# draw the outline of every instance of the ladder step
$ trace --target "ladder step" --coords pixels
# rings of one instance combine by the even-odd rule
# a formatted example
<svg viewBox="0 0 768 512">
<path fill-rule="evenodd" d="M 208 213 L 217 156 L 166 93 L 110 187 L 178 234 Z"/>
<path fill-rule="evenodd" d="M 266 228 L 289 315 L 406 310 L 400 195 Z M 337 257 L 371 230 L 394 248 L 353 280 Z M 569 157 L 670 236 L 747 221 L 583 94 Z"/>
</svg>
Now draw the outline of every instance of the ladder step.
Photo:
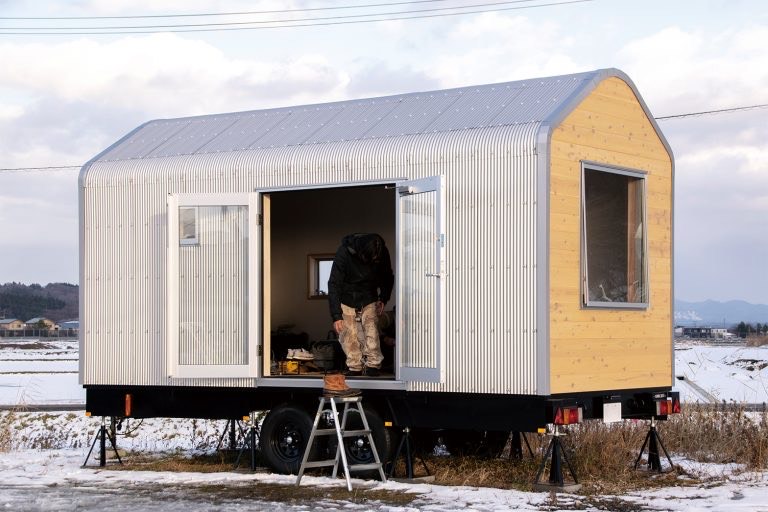
<svg viewBox="0 0 768 512">
<path fill-rule="evenodd" d="M 347 430 L 342 432 L 343 437 L 347 437 L 363 435 L 367 435 L 371 433 L 371 430 Z"/>
<path fill-rule="evenodd" d="M 326 459 L 328 460 L 314 461 L 309 461 L 303 464 L 303 468 L 310 468 L 321 467 L 332 466 L 336 463 L 336 459 Z"/>
<path fill-rule="evenodd" d="M 315 436 L 330 435 L 335 435 L 336 433 L 336 429 L 334 428 L 330 428 L 326 429 L 317 429 L 313 432 L 315 432 Z"/>
<path fill-rule="evenodd" d="M 349 471 L 362 471 L 376 469 L 380 469 L 383 465 L 380 463 L 370 463 L 366 464 L 349 464 Z"/>
<path fill-rule="evenodd" d="M 349 430 L 345 431 L 342 431 L 342 436 L 345 437 L 357 436 L 370 434 L 372 432 L 369 430 Z M 328 429 L 315 429 L 315 436 L 320 436 L 335 435 L 336 431 L 333 427 Z"/>
</svg>

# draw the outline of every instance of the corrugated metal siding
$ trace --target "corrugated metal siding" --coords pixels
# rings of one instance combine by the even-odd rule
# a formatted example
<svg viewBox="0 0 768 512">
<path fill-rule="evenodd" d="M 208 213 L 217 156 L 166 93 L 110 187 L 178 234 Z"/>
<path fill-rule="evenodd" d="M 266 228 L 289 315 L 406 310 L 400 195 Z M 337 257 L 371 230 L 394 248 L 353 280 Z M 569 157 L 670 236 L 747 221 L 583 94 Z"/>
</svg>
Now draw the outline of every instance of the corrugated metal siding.
<svg viewBox="0 0 768 512">
<path fill-rule="evenodd" d="M 446 381 L 438 384 L 412 383 L 413 390 L 536 394 L 536 280 L 537 186 L 536 139 L 541 120 L 558 107 L 547 98 L 565 98 L 593 75 L 585 74 L 546 80 L 540 102 L 524 90 L 535 81 L 453 90 L 419 104 L 416 95 L 331 104 L 301 121 L 293 116 L 302 109 L 285 109 L 199 118 L 217 120 L 215 129 L 186 120 L 151 122 L 86 167 L 82 173 L 83 265 L 83 383 L 90 384 L 253 386 L 253 379 L 168 379 L 166 367 L 166 197 L 168 193 L 239 192 L 272 187 L 422 178 L 442 174 L 446 193 Z M 164 143 L 178 153 L 160 158 L 157 149 Z M 269 138 L 281 125 L 283 138 Z M 182 140 L 189 140 L 190 154 L 184 154 Z M 266 141 L 284 142 L 278 147 L 264 147 Z M 388 117 L 397 110 L 401 124 Z M 419 129 L 417 134 L 396 135 Z M 388 128 L 375 128 L 386 121 Z"/>
<path fill-rule="evenodd" d="M 536 366 L 534 250 L 536 226 L 534 137 L 539 125 L 531 125 L 394 138 L 343 143 L 240 152 L 224 159 L 214 154 L 177 157 L 136 162 L 96 163 L 84 178 L 86 219 L 84 283 L 87 301 L 83 309 L 101 316 L 84 315 L 85 384 L 253 386 L 250 379 L 170 380 L 166 378 L 165 329 L 166 290 L 165 277 L 166 256 L 165 197 L 170 192 L 230 192 L 305 184 L 322 184 L 425 177 L 441 174 L 445 176 L 447 207 L 446 258 L 449 276 L 446 280 L 446 381 L 442 384 L 413 383 L 412 390 L 492 392 L 496 393 L 535 393 Z M 119 292 L 112 284 L 116 276 L 125 276 L 132 285 Z M 131 211 L 132 222 L 127 226 L 122 211 Z M 429 362 L 430 352 L 413 355 Z M 131 180 L 131 186 L 115 186 Z"/>
</svg>

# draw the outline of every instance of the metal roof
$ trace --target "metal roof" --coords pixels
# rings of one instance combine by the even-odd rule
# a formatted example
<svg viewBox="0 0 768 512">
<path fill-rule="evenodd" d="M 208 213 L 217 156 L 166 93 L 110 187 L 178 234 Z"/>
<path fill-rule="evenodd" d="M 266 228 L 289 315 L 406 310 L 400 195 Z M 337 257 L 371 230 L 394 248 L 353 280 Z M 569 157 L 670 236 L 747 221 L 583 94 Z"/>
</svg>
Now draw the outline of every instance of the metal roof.
<svg viewBox="0 0 768 512">
<path fill-rule="evenodd" d="M 449 132 L 482 128 L 542 123 L 555 124 L 604 78 L 618 75 L 634 89 L 643 107 L 647 109 L 631 81 L 624 73 L 613 68 L 574 74 L 494 84 L 311 105 L 150 121 L 139 127 L 95 158 L 89 163 L 232 152 L 349 141 L 373 140 L 398 136 Z"/>
</svg>

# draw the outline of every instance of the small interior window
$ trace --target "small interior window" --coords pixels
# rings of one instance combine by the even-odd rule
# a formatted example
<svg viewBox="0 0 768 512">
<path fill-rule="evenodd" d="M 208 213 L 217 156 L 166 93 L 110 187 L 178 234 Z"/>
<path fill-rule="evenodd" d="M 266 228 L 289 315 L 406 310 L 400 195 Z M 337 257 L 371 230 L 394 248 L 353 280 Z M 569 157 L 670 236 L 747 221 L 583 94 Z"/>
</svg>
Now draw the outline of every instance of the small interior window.
<svg viewBox="0 0 768 512">
<path fill-rule="evenodd" d="M 645 196 L 645 175 L 641 173 L 584 164 L 582 178 L 582 215 L 583 219 L 582 238 L 584 263 L 583 292 L 585 305 L 604 307 L 648 307 L 648 287 L 646 253 Z"/>
<path fill-rule="evenodd" d="M 328 292 L 328 281 L 333 263 L 334 254 L 322 254 L 318 255 L 308 255 L 308 296 L 310 299 L 323 298 L 327 298 Z"/>
<path fill-rule="evenodd" d="M 194 245 L 198 244 L 198 207 L 179 207 L 179 241 L 180 245 Z"/>
</svg>

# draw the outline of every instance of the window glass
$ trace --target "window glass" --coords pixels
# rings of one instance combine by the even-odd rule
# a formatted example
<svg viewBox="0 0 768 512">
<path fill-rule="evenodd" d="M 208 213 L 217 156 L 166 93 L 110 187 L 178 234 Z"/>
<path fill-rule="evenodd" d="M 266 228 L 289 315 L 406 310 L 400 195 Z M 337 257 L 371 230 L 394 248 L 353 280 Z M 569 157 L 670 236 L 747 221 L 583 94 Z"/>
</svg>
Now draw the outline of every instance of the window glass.
<svg viewBox="0 0 768 512">
<path fill-rule="evenodd" d="M 308 255 L 308 298 L 323 298 L 328 296 L 328 283 L 333 263 L 334 255 L 330 254 L 322 254 L 318 255 Z"/>
<path fill-rule="evenodd" d="M 643 174 L 585 166 L 583 172 L 583 239 L 585 263 L 584 290 L 585 303 L 590 306 L 617 307 L 627 306 L 644 307 L 648 301 L 646 266 L 645 189 L 645 179 Z"/>
<path fill-rule="evenodd" d="M 197 229 L 198 219 L 198 207 L 179 207 L 179 237 L 180 245 L 192 245 L 198 243 L 198 233 Z"/>
</svg>

